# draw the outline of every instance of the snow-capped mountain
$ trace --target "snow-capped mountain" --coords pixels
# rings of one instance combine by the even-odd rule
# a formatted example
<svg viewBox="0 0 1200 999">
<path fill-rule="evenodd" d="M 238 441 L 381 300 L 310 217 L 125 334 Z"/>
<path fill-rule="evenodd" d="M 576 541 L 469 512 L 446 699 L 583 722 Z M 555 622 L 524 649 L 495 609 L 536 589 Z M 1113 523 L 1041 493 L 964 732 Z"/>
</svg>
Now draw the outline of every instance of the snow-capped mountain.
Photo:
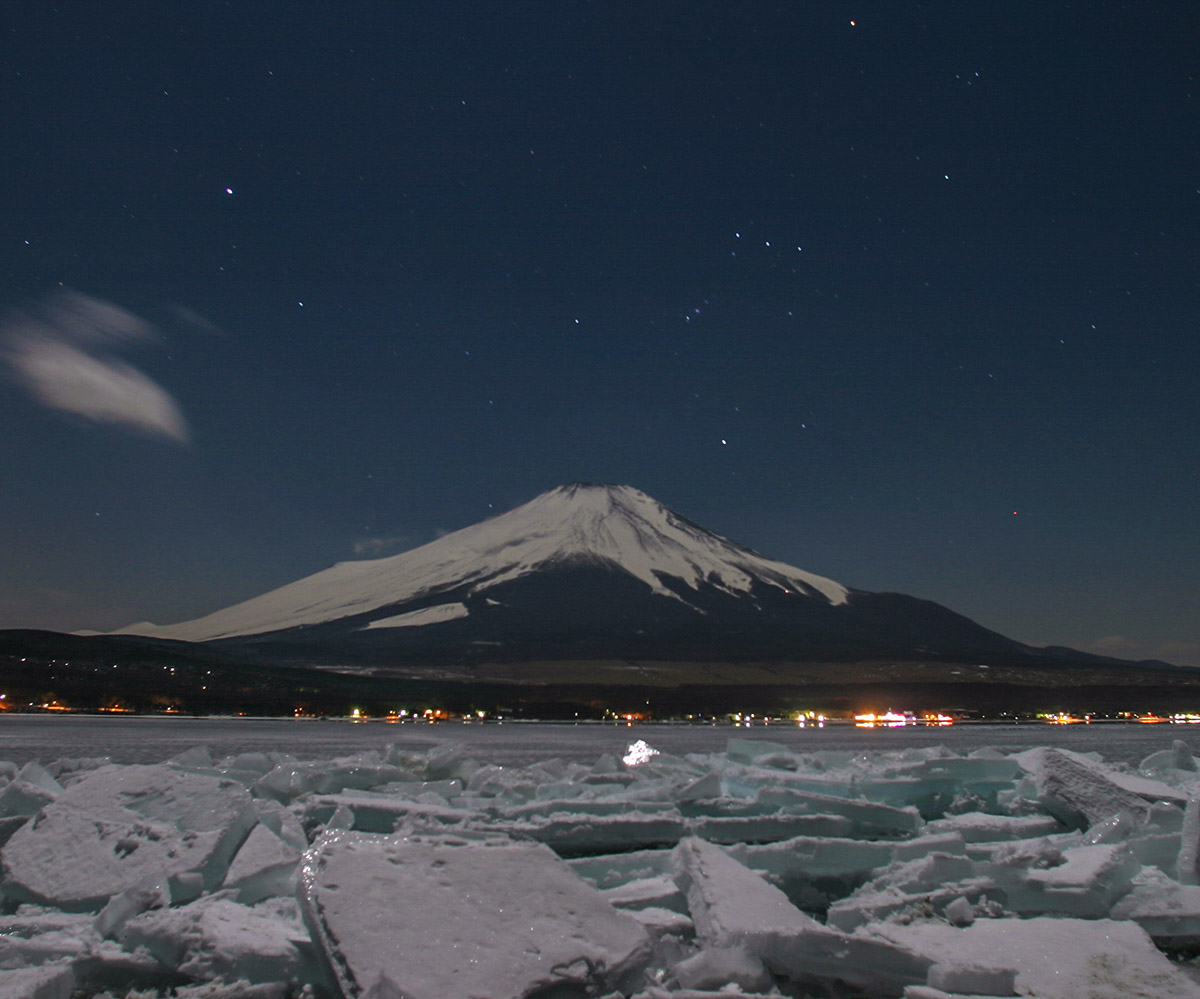
<svg viewBox="0 0 1200 999">
<path fill-rule="evenodd" d="M 577 483 L 554 488 L 520 507 L 407 552 L 378 560 L 346 562 L 204 617 L 166 627 L 143 623 L 120 629 L 124 634 L 255 647 L 289 655 L 387 664 L 497 660 L 649 658 L 675 660 L 815 659 L 889 655 L 924 658 L 1036 653 L 937 605 L 897 594 L 869 594 L 766 557 L 700 527 L 630 486 Z"/>
<path fill-rule="evenodd" d="M 836 605 L 846 602 L 849 591 L 840 584 L 764 557 L 685 520 L 640 491 L 627 486 L 601 486 L 577 483 L 556 488 L 513 510 L 401 554 L 376 560 L 345 562 L 255 598 L 192 621 L 164 627 L 142 623 L 121 631 L 195 642 L 267 633 L 359 616 L 430 595 L 466 587 L 469 595 L 478 595 L 507 582 L 544 570 L 572 566 L 596 566 L 621 572 L 645 583 L 651 593 L 686 603 L 686 589 L 696 590 L 702 582 L 732 594 L 746 594 L 755 579 L 790 593 L 802 593 Z M 371 620 L 370 627 L 397 627 L 437 623 L 466 615 L 457 602 Z M 662 576 L 676 581 L 674 589 L 664 584 Z"/>
</svg>

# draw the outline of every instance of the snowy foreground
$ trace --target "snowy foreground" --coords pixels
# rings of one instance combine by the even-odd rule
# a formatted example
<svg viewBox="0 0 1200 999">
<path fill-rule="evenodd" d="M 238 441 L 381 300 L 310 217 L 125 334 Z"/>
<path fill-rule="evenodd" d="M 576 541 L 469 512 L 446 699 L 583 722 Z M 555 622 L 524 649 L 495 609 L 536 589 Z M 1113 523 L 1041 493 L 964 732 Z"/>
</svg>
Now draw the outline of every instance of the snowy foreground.
<svg viewBox="0 0 1200 999">
<path fill-rule="evenodd" d="M 771 742 L 731 738 L 725 753 L 671 757 L 638 742 L 622 761 L 606 754 L 590 765 L 555 760 L 509 769 L 471 759 L 454 743 L 419 753 L 395 748 L 324 761 L 302 761 L 277 753 L 250 753 L 219 760 L 196 748 L 158 765 L 119 766 L 91 759 L 0 766 L 0 999 L 56 999 L 75 995 L 275 998 L 294 996 L 416 999 L 626 997 L 687 999 L 762 996 L 898 997 L 1035 996 L 1051 999 L 1200 998 L 1189 957 L 1200 952 L 1200 771 L 1183 742 L 1148 757 L 1137 770 L 1059 749 L 976 750 L 963 757 L 941 748 L 862 754 L 832 750 L 798 753 Z"/>
</svg>

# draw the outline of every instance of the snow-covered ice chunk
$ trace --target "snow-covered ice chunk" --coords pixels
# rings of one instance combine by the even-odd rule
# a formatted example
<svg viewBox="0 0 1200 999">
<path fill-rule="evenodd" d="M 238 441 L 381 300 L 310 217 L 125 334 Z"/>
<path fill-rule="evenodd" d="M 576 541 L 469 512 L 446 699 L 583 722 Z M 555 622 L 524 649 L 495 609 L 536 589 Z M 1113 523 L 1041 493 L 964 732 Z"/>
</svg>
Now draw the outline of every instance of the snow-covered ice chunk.
<svg viewBox="0 0 1200 999">
<path fill-rule="evenodd" d="M 646 908 L 626 910 L 635 919 L 654 937 L 669 935 L 679 938 L 694 936 L 694 927 L 689 916 L 674 910 L 650 906 Z"/>
<path fill-rule="evenodd" d="M 233 982 L 205 983 L 201 985 L 177 986 L 174 990 L 175 999 L 287 999 L 294 995 L 305 996 L 304 992 L 296 993 L 288 982 L 253 984 L 244 979 L 239 979 Z"/>
<path fill-rule="evenodd" d="M 544 845 L 506 840 L 387 836 L 356 833 L 328 833 L 306 854 L 302 871 L 302 894 L 305 918 L 345 997 L 392 994 L 412 999 L 483 996 L 493 999 L 516 999 L 555 984 L 611 988 L 631 984 L 649 954 L 650 939 L 639 922 L 616 910 Z"/>
<path fill-rule="evenodd" d="M 1140 870 L 1140 864 L 1124 844 L 1101 844 L 1064 850 L 1061 854 L 1061 862 L 1042 867 L 1033 862 L 1030 866 L 1012 863 L 1018 855 L 984 866 L 1006 893 L 1008 907 L 1025 915 L 1048 913 L 1095 918 L 1106 916 L 1113 902 L 1131 888 L 1133 878 Z"/>
<path fill-rule="evenodd" d="M 626 910 L 635 910 L 653 907 L 670 909 L 679 912 L 687 912 L 686 904 L 675 880 L 665 874 L 652 877 L 635 879 L 616 887 L 604 890 L 603 895 L 615 907 Z"/>
<path fill-rule="evenodd" d="M 777 992 L 766 993 L 756 992 L 751 993 L 734 987 L 729 987 L 718 990 L 670 989 L 655 987 L 651 987 L 634 995 L 631 999 L 765 999 L 769 996 L 774 997 L 778 996 Z"/>
<path fill-rule="evenodd" d="M 321 981 L 313 950 L 300 926 L 290 926 L 275 913 L 259 911 L 215 894 L 179 908 L 153 910 L 129 920 L 120 933 L 121 944 L 128 950 L 145 948 L 165 967 L 198 981 L 243 979 L 259 983 L 285 981 Z"/>
<path fill-rule="evenodd" d="M 6 970 L 0 973 L 0 999 L 71 999 L 75 984 L 74 973 L 69 965 L 50 965 L 40 967 Z"/>
<path fill-rule="evenodd" d="M 781 932 L 801 933 L 820 925 L 795 907 L 782 892 L 716 846 L 693 837 L 680 842 L 672 857 L 674 879 L 683 890 L 699 936 L 711 946 L 748 945 L 760 952 L 762 939 Z"/>
<path fill-rule="evenodd" d="M 62 792 L 63 787 L 48 770 L 35 761 L 31 760 L 22 767 L 18 774 L 18 779 L 39 787 L 49 792 L 55 797 Z"/>
<path fill-rule="evenodd" d="M 186 872 L 200 873 L 206 887 L 215 887 L 224 876 L 230 858 L 256 821 L 255 810 L 244 788 L 218 778 L 182 773 L 166 766 L 106 766 L 80 778 L 16 832 L 3 848 L 4 893 L 7 898 L 49 904 L 68 911 L 97 911 L 113 895 Z"/>
<path fill-rule="evenodd" d="M 1063 826 L 1052 815 L 1001 815 L 978 812 L 969 812 L 964 814 L 950 815 L 931 821 L 926 828 L 927 833 L 933 834 L 953 831 L 959 833 L 967 843 L 973 843 L 1028 839 L 1045 836 L 1063 831 Z"/>
<path fill-rule="evenodd" d="M 259 796 L 273 798 L 285 805 L 305 793 L 334 794 L 348 790 L 369 790 L 388 783 L 419 780 L 417 776 L 406 767 L 382 761 L 373 752 L 354 757 L 345 757 L 334 760 L 300 762 L 288 759 L 278 762 L 272 769 L 261 775 L 255 770 L 238 771 L 246 776 L 246 781 Z"/>
<path fill-rule="evenodd" d="M 401 823 L 406 821 L 418 823 L 424 827 L 452 827 L 462 825 L 471 815 L 469 811 L 450 807 L 442 798 L 435 796 L 434 801 L 418 801 L 397 795 L 367 791 L 348 791 L 336 794 L 313 796 L 304 801 L 300 817 L 301 824 L 310 831 L 319 826 L 334 827 L 333 816 L 340 811 L 344 813 L 346 825 L 337 827 L 351 828 L 357 831 L 387 834 L 395 831 Z"/>
<path fill-rule="evenodd" d="M 170 758 L 167 763 L 178 768 L 192 772 L 200 772 L 211 773 L 215 769 L 211 754 L 207 746 L 194 746 Z"/>
<path fill-rule="evenodd" d="M 1158 751 L 1149 755 L 1142 760 L 1139 767 L 1143 771 L 1153 772 L 1160 771 L 1168 772 L 1172 770 L 1194 773 L 1197 769 L 1196 762 L 1187 744 L 1182 740 L 1173 740 L 1172 748 Z"/>
<path fill-rule="evenodd" d="M 28 818 L 36 814 L 41 808 L 57 799 L 60 791 L 52 791 L 40 785 L 18 778 L 4 786 L 0 793 L 0 818 L 17 817 Z"/>
<path fill-rule="evenodd" d="M 773 842 L 802 836 L 817 837 L 851 837 L 856 831 L 854 823 L 844 816 L 833 814 L 791 814 L 781 811 L 773 814 L 742 816 L 698 816 L 687 820 L 687 830 L 689 834 L 710 842 L 729 844 L 744 842 L 756 843 Z"/>
<path fill-rule="evenodd" d="M 568 859 L 568 866 L 587 882 L 601 889 L 610 889 L 635 880 L 652 878 L 669 873 L 672 849 L 647 849 L 609 854 L 602 854 Z"/>
<path fill-rule="evenodd" d="M 908 924 L 875 923 L 865 932 L 920 953 L 940 966 L 1000 965 L 1016 970 L 1016 992 L 1039 999 L 1200 999 L 1200 986 L 1187 979 L 1155 946 L 1145 932 L 1132 922 L 1041 917 L 1029 919 L 981 919 L 962 929 L 940 921 L 919 921 Z"/>
<path fill-rule="evenodd" d="M 732 737 L 727 740 L 726 751 L 726 758 L 731 762 L 747 764 L 754 764 L 758 759 L 773 757 L 779 758 L 791 757 L 794 765 L 789 769 L 795 769 L 795 758 L 787 746 L 780 743 L 764 740 L 752 740 L 736 737 Z"/>
<path fill-rule="evenodd" d="M 955 963 L 951 964 L 936 964 L 929 970 L 928 983 L 931 987 L 952 993 L 956 992 L 990 997 L 1013 996 L 1017 994 L 1015 986 L 1016 972 L 1013 968 L 992 964 Z"/>
<path fill-rule="evenodd" d="M 896 807 L 880 803 L 817 793 L 807 790 L 766 786 L 759 789 L 754 799 L 757 804 L 768 807 L 773 806 L 804 814 L 835 815 L 841 816 L 853 822 L 857 835 L 864 837 L 896 837 L 913 835 L 926 824 L 915 807 Z"/>
<path fill-rule="evenodd" d="M 51 922 L 25 933 L 5 933 L 0 936 L 0 969 L 5 969 L 75 961 L 85 955 L 97 939 L 88 921 L 56 926 Z"/>
<path fill-rule="evenodd" d="M 760 844 L 733 844 L 726 848 L 727 854 L 755 871 L 763 871 L 779 881 L 814 879 L 837 879 L 848 883 L 861 883 L 874 870 L 892 863 L 894 853 L 894 843 L 815 837 L 796 837 L 778 843 Z"/>
<path fill-rule="evenodd" d="M 685 784 L 677 789 L 673 795 L 675 801 L 679 803 L 691 802 L 717 798 L 722 794 L 722 783 L 720 773 L 714 770 Z"/>
<path fill-rule="evenodd" d="M 1053 748 L 1042 747 L 1019 754 L 1013 758 L 1034 778 L 1038 799 L 1048 812 L 1069 826 L 1085 828 L 1123 810 L 1141 821 L 1149 815 L 1149 805 L 1143 797 L 1118 783 L 1114 772 L 1104 772 L 1083 762 L 1078 756 Z"/>
<path fill-rule="evenodd" d="M 742 945 L 707 947 L 675 965 L 673 975 L 676 981 L 685 989 L 700 990 L 720 990 L 731 984 L 749 992 L 766 992 L 773 984 L 772 977 L 760 959 Z"/>
<path fill-rule="evenodd" d="M 1160 947 L 1172 949 L 1193 949 L 1200 946 L 1200 886 L 1179 884 L 1164 877 L 1160 877 L 1137 885 L 1114 905 L 1111 914 L 1112 919 L 1131 919 L 1144 929 Z"/>
<path fill-rule="evenodd" d="M 771 971 L 799 982 L 830 983 L 840 979 L 872 995 L 897 995 L 906 985 L 925 983 L 931 961 L 899 947 L 879 946 L 880 941 L 840 932 L 823 925 L 797 909 L 781 891 L 713 845 L 691 837 L 678 845 L 673 856 L 676 879 L 685 892 L 698 938 L 709 946 L 725 947 L 741 945 L 760 958 Z"/>
<path fill-rule="evenodd" d="M 185 836 L 172 826 L 149 821 L 133 812 L 110 808 L 103 815 L 91 816 L 86 811 L 53 803 L 17 831 L 3 849 L 4 889 L 5 898 L 51 905 L 67 911 L 97 911 L 114 895 L 149 883 L 164 882 L 169 874 L 208 867 L 220 839 L 215 832 Z"/>
<path fill-rule="evenodd" d="M 888 868 L 872 881 L 864 885 L 845 898 L 834 900 L 827 913 L 827 925 L 849 932 L 872 921 L 894 917 L 898 914 L 942 914 L 952 905 L 964 899 L 977 900 L 995 888 L 994 882 L 976 874 L 976 868 L 967 857 L 936 853 Z"/>
<path fill-rule="evenodd" d="M 617 815 L 599 816 L 580 814 L 556 814 L 538 822 L 509 823 L 493 828 L 496 833 L 506 833 L 544 843 L 558 853 L 564 855 L 612 852 L 624 849 L 645 849 L 677 843 L 686 833 L 685 821 L 677 814 L 632 812 Z"/>
<path fill-rule="evenodd" d="M 928 856 L 934 853 L 957 855 L 965 855 L 966 851 L 965 836 L 957 830 L 922 835 L 914 839 L 896 843 L 893 852 L 894 862 L 904 862 Z"/>
<path fill-rule="evenodd" d="M 169 902 L 169 898 L 164 896 L 160 886 L 155 886 L 124 891 L 111 897 L 97 916 L 92 925 L 96 932 L 102 937 L 114 939 L 128 920 L 151 908 L 164 905 Z"/>
<path fill-rule="evenodd" d="M 20 815 L 15 816 L 0 816 L 0 847 L 3 847 L 16 831 L 24 825 L 29 820 L 28 816 Z"/>
<path fill-rule="evenodd" d="M 264 824 L 260 823 L 252 831 L 234 858 L 224 879 L 224 888 L 237 889 L 239 902 L 248 906 L 269 897 L 294 894 L 301 851 L 284 841 Z"/>
<path fill-rule="evenodd" d="M 1177 877 L 1182 884 L 1194 885 L 1200 882 L 1200 798 L 1194 798 L 1186 804 L 1180 835 L 1179 851 L 1177 859 Z"/>
</svg>

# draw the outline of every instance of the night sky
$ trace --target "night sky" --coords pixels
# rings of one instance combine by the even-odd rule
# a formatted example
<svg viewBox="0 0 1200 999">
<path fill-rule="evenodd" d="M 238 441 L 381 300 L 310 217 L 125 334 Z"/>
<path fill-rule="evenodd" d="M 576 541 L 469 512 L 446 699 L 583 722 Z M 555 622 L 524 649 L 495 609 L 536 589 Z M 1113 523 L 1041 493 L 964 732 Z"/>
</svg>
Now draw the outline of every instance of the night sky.
<svg viewBox="0 0 1200 999">
<path fill-rule="evenodd" d="M 81 1 L 8 4 L 0 15 L 5 207 L 0 234 L 0 627 L 107 630 L 145 618 L 162 624 L 198 616 L 344 560 L 398 553 L 574 480 L 629 483 L 716 532 L 849 586 L 929 597 L 1018 640 L 1200 665 L 1200 440 L 1197 235 L 1200 230 L 1200 8 L 1194 3 L 876 2 L 383 0 Z"/>
</svg>

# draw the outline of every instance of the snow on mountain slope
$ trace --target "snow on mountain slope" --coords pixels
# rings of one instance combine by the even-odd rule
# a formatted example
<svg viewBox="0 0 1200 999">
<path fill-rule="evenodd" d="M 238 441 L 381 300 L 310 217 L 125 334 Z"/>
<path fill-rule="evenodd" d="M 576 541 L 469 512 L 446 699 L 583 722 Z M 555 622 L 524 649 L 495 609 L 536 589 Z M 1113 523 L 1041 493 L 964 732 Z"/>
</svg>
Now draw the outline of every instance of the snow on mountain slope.
<svg viewBox="0 0 1200 999">
<path fill-rule="evenodd" d="M 683 599 L 661 581 L 660 575 L 676 578 L 695 591 L 703 582 L 733 594 L 749 593 L 755 581 L 835 605 L 847 602 L 848 590 L 836 582 L 762 556 L 685 520 L 642 492 L 627 486 L 601 486 L 578 483 L 558 487 L 511 511 L 450 534 L 414 550 L 379 560 L 344 562 L 244 602 L 191 621 L 162 627 L 146 623 L 129 626 L 119 632 L 190 641 L 201 641 L 258 634 L 333 621 L 465 586 L 474 594 L 532 572 L 561 565 L 587 563 L 619 569 L 646 583 L 654 593 L 677 600 Z M 463 613 L 456 611 L 431 620 L 448 620 Z"/>
</svg>

